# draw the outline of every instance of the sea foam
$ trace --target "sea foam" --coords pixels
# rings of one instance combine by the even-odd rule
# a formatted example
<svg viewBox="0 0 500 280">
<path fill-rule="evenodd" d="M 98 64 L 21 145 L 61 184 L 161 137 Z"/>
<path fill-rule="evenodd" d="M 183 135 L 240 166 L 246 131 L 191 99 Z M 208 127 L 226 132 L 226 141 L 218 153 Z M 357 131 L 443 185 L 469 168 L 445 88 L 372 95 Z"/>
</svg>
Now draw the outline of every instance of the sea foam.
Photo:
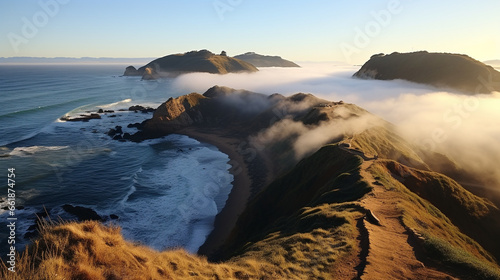
<svg viewBox="0 0 500 280">
<path fill-rule="evenodd" d="M 217 202 L 224 204 L 231 189 L 232 176 L 228 172 L 228 157 L 213 147 L 202 144 L 195 140 L 184 136 L 176 135 L 164 137 L 163 142 L 168 142 L 172 145 L 171 149 L 159 151 L 154 163 L 144 166 L 141 172 L 136 173 L 137 177 L 134 184 L 126 195 L 119 203 L 116 208 L 106 210 L 112 211 L 120 217 L 118 222 L 122 228 L 125 237 L 132 240 L 138 240 L 159 250 L 181 246 L 192 252 L 196 252 L 212 230 L 215 217 L 222 207 Z M 155 145 L 160 145 L 159 141 L 154 141 Z M 220 194 L 226 198 L 220 199 Z"/>
</svg>

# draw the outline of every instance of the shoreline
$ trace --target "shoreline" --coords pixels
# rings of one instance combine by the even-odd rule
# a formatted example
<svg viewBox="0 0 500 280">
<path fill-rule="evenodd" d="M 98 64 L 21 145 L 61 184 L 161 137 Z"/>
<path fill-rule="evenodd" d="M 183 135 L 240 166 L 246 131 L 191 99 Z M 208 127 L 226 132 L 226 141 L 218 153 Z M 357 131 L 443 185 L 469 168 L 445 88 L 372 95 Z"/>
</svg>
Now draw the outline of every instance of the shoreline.
<svg viewBox="0 0 500 280">
<path fill-rule="evenodd" d="M 228 170 L 233 176 L 232 188 L 228 196 L 228 198 L 221 212 L 217 214 L 215 218 L 214 227 L 201 247 L 199 248 L 197 254 L 209 257 L 217 251 L 228 237 L 235 226 L 240 215 L 245 209 L 252 192 L 252 185 L 253 181 L 250 174 L 257 173 L 246 162 L 244 156 L 238 152 L 238 145 L 244 140 L 237 137 L 224 135 L 225 130 L 212 130 L 206 132 L 198 128 L 190 127 L 174 132 L 177 134 L 185 135 L 201 142 L 207 143 L 217 147 L 220 151 L 228 156 L 230 160 L 229 163 L 232 167 Z"/>
</svg>

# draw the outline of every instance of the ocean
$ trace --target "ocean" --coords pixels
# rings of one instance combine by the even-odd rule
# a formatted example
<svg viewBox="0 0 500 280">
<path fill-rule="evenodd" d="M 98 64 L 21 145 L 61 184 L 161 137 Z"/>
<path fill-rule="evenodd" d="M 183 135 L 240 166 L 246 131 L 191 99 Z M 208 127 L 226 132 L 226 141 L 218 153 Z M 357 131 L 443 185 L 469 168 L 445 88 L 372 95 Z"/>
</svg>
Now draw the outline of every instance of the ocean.
<svg viewBox="0 0 500 280">
<path fill-rule="evenodd" d="M 163 138 L 136 143 L 112 140 L 107 134 L 110 129 L 120 125 L 124 132 L 134 133 L 137 129 L 126 127 L 131 123 L 137 123 L 151 117 L 152 113 L 120 111 L 134 105 L 156 107 L 169 98 L 185 94 L 171 85 L 173 80 L 141 81 L 140 77 L 121 77 L 126 65 L 0 65 L 0 165 L 4 178 L 0 188 L 0 252 L 2 256 L 9 248 L 8 217 L 16 217 L 16 250 L 23 250 L 30 240 L 26 234 L 36 220 L 36 213 L 48 212 L 52 220 L 75 220 L 76 218 L 62 209 L 62 205 L 69 204 L 93 209 L 109 223 L 119 225 L 125 238 L 160 250 L 182 246 L 191 252 L 196 252 L 211 231 L 216 214 L 222 210 L 232 187 L 233 178 L 229 171 L 229 158 L 215 147 L 181 135 L 170 135 Z M 87 122 L 66 122 L 59 119 L 63 116 L 76 116 L 101 109 L 116 111 Z M 15 201 L 17 209 L 12 215 L 5 208 L 9 205 L 7 177 L 9 167 L 15 169 Z"/>
</svg>

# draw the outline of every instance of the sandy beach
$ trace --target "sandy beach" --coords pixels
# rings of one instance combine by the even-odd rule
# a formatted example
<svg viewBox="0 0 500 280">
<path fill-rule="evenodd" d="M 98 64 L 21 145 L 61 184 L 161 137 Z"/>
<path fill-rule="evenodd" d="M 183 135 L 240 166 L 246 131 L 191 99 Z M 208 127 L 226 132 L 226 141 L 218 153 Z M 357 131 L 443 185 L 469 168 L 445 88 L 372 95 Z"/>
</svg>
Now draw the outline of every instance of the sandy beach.
<svg viewBox="0 0 500 280">
<path fill-rule="evenodd" d="M 222 130 L 207 130 L 199 128 L 189 127 L 178 131 L 175 133 L 186 135 L 202 142 L 216 146 L 219 150 L 229 156 L 231 166 L 230 173 L 234 176 L 233 187 L 227 201 L 225 206 L 217 216 L 215 220 L 214 229 L 200 248 L 198 253 L 202 255 L 210 256 L 216 249 L 220 247 L 229 235 L 237 222 L 238 218 L 245 208 L 252 191 L 252 177 L 265 177 L 267 174 L 257 174 L 262 172 L 258 169 L 253 168 L 245 161 L 245 157 L 242 153 L 238 152 L 238 147 L 244 140 L 240 138 L 227 134 Z"/>
</svg>

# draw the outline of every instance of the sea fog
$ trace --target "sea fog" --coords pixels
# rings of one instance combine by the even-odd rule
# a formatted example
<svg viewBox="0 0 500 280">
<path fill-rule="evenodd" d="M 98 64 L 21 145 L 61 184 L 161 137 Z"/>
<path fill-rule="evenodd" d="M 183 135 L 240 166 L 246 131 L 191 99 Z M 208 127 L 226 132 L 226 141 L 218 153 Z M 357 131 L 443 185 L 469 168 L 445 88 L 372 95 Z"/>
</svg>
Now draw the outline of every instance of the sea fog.
<svg viewBox="0 0 500 280">
<path fill-rule="evenodd" d="M 194 73 L 181 76 L 173 82 L 173 86 L 180 91 L 200 91 L 215 84 L 267 94 L 278 93 L 289 95 L 300 92 L 309 93 L 331 101 L 342 101 L 355 104 L 396 125 L 401 133 L 409 142 L 446 155 L 463 167 L 482 177 L 487 184 L 475 187 L 488 189 L 500 195 L 500 146 L 498 142 L 500 135 L 500 93 L 484 94 L 467 94 L 451 89 L 443 89 L 401 80 L 386 81 L 358 79 L 351 77 L 362 65 L 348 65 L 344 63 L 305 63 L 299 63 L 302 68 L 261 68 L 258 73 L 217 75 L 201 73 Z M 483 77 L 477 81 L 479 86 L 488 86 L 483 83 L 500 83 L 500 81 L 490 81 L 488 77 Z M 493 65 L 499 71 L 498 65 Z"/>
</svg>

